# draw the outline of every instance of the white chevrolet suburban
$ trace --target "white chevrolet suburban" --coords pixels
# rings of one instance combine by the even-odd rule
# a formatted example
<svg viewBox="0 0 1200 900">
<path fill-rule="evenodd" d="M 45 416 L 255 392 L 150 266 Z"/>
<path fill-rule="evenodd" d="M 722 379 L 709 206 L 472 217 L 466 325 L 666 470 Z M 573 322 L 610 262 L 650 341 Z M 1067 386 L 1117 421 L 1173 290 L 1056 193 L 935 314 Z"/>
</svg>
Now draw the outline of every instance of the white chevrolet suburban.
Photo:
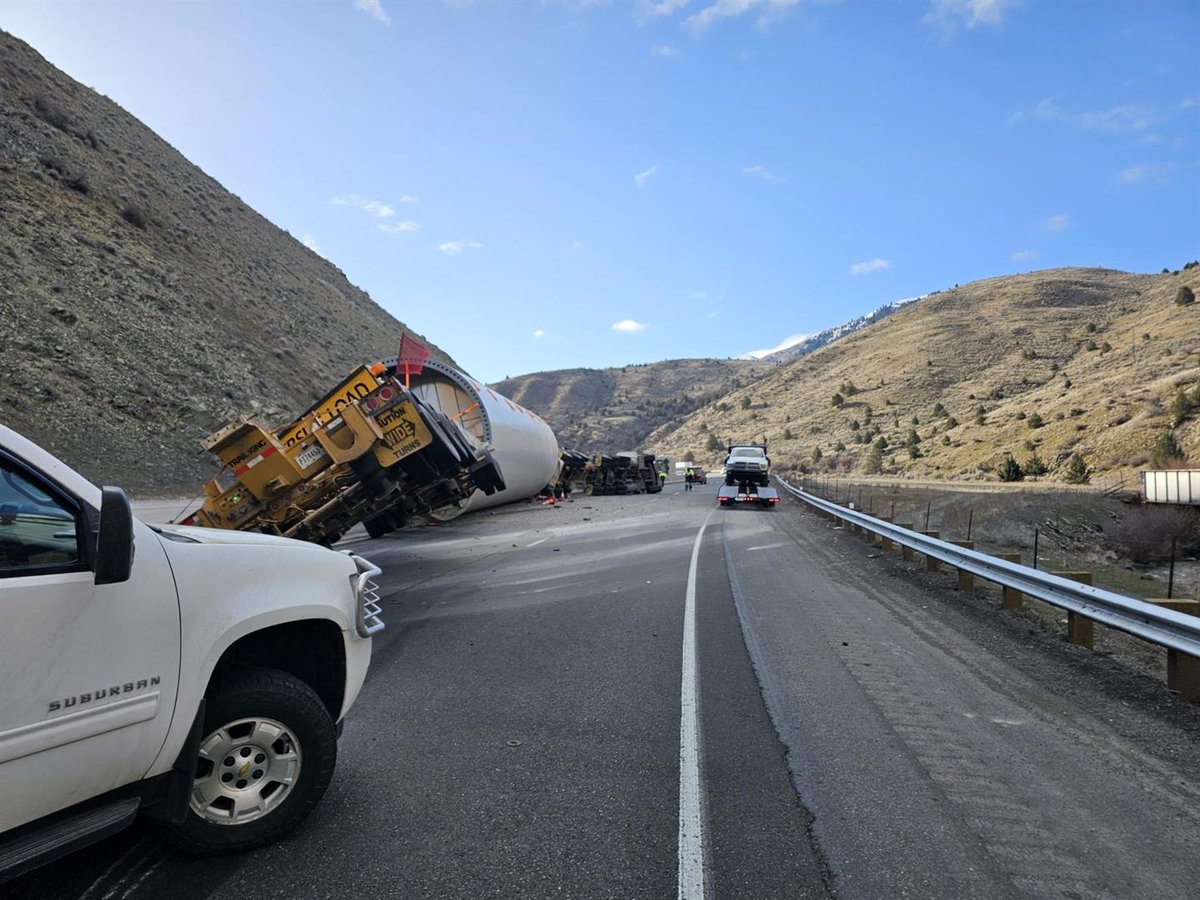
<svg viewBox="0 0 1200 900">
<path fill-rule="evenodd" d="M 211 529 L 145 525 L 136 519 L 122 490 L 96 487 L 39 446 L 0 424 L 0 882 L 128 825 L 139 811 L 162 822 L 177 845 L 199 855 L 245 850 L 271 842 L 290 830 L 317 804 L 331 779 L 342 720 L 358 695 L 370 663 L 371 635 L 382 628 L 372 564 L 359 557 L 284 538 Z"/>
</svg>

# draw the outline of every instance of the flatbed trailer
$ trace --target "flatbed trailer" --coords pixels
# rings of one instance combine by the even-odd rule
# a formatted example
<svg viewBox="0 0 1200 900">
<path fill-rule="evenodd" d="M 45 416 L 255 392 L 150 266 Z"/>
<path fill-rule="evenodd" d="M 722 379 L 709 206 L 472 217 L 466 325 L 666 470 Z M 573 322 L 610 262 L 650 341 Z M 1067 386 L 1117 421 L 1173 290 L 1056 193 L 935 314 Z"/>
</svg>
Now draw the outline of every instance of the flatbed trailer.
<svg viewBox="0 0 1200 900">
<path fill-rule="evenodd" d="M 718 505 L 724 507 L 746 504 L 754 504 L 766 508 L 773 508 L 779 501 L 779 495 L 777 490 L 771 487 L 743 482 L 739 484 L 720 486 L 718 493 Z"/>
</svg>

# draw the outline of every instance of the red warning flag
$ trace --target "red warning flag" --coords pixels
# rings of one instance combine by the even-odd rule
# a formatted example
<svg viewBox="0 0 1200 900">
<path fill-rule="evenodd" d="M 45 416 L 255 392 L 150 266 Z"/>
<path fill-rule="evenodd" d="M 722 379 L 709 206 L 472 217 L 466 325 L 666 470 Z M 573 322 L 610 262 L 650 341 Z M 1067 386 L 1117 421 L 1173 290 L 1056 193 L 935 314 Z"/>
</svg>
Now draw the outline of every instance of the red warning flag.
<svg viewBox="0 0 1200 900">
<path fill-rule="evenodd" d="M 423 365 L 430 355 L 430 349 L 412 337 L 408 333 L 404 333 L 401 340 L 398 355 L 397 371 L 403 366 L 406 387 L 410 386 L 409 379 L 412 374 L 421 374 L 423 370 Z"/>
</svg>

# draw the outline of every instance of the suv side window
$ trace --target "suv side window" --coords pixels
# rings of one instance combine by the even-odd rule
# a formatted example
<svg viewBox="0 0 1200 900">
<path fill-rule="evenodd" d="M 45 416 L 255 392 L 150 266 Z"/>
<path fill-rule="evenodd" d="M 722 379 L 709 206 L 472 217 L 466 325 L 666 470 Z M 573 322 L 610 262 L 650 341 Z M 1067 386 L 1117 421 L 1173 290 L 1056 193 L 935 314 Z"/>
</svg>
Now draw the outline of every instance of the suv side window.
<svg viewBox="0 0 1200 900">
<path fill-rule="evenodd" d="M 80 538 L 82 533 L 76 511 L 5 460 L 0 459 L 0 578 L 79 570 L 85 567 Z"/>
</svg>

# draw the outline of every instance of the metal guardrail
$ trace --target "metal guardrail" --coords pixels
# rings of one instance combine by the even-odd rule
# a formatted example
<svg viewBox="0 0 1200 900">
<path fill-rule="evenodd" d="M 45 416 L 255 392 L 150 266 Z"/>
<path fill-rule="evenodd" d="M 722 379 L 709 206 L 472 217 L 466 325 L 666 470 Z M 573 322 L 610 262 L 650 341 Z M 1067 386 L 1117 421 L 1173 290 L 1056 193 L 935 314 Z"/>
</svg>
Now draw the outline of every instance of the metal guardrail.
<svg viewBox="0 0 1200 900">
<path fill-rule="evenodd" d="M 1200 617 L 1160 607 L 1148 602 L 1070 580 L 936 539 L 828 501 L 794 487 L 776 475 L 776 480 L 792 495 L 816 508 L 937 560 L 1085 618 L 1190 656 L 1200 658 Z"/>
</svg>

